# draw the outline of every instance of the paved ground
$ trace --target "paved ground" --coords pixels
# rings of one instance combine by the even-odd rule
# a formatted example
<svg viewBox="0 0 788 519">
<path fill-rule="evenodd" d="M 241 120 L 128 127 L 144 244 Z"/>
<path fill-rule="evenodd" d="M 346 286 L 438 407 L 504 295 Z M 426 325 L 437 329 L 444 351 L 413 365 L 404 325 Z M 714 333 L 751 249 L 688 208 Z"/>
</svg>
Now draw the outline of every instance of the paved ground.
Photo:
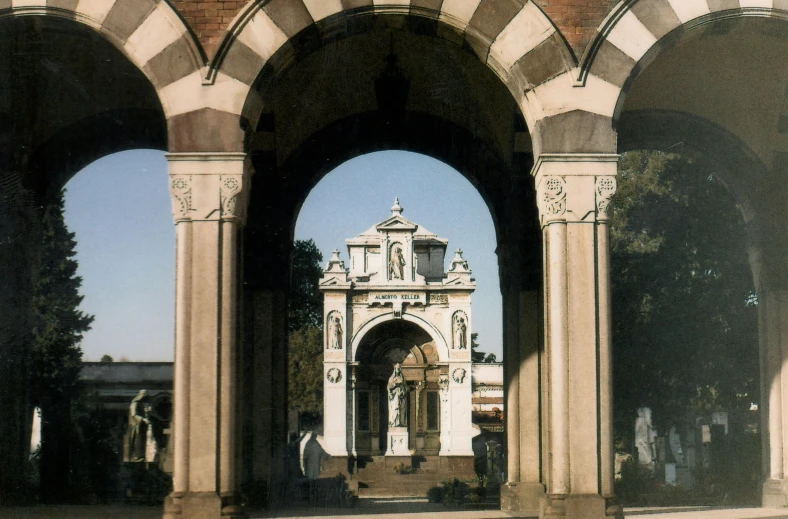
<svg viewBox="0 0 788 519">
<path fill-rule="evenodd" d="M 356 507 L 349 509 L 296 509 L 272 513 L 259 512 L 250 514 L 253 519 L 277 518 L 282 519 L 335 519 L 344 517 L 352 519 L 484 519 L 509 518 L 510 516 L 498 510 L 448 510 L 441 505 L 431 504 L 421 499 L 383 499 L 367 498 L 359 501 Z M 131 506 L 40 506 L 34 507 L 0 508 L 0 519 L 161 519 L 161 507 Z M 771 509 L 753 508 L 725 509 L 705 507 L 677 507 L 673 508 L 626 508 L 626 517 L 648 519 L 788 519 L 788 509 Z"/>
</svg>

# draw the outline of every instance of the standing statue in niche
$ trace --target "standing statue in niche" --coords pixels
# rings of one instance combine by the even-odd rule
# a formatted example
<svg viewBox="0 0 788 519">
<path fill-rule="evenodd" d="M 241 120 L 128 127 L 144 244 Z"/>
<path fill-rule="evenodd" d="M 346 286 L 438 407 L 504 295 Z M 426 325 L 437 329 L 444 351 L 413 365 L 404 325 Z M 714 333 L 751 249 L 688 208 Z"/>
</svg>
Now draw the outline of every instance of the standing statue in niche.
<svg viewBox="0 0 788 519">
<path fill-rule="evenodd" d="M 388 381 L 387 387 L 389 402 L 389 427 L 406 427 L 406 406 L 407 388 L 404 377 L 401 370 L 401 366 L 398 362 L 394 367 L 394 370 Z"/>
<path fill-rule="evenodd" d="M 454 331 L 454 346 L 458 349 L 467 349 L 467 325 L 461 313 L 455 314 Z"/>
<path fill-rule="evenodd" d="M 335 314 L 329 316 L 328 325 L 328 329 L 329 349 L 342 349 L 342 335 L 343 331 L 339 315 Z"/>
<path fill-rule="evenodd" d="M 392 249 L 389 264 L 389 271 L 390 279 L 404 279 L 404 270 L 405 260 L 400 246 L 394 246 Z"/>
<path fill-rule="evenodd" d="M 132 401 L 130 405 L 128 418 L 129 426 L 129 438 L 128 445 L 129 453 L 128 460 L 134 462 L 139 462 L 146 461 L 146 454 L 148 439 L 148 429 L 150 422 L 146 415 L 145 405 L 148 392 L 143 388 Z"/>
</svg>

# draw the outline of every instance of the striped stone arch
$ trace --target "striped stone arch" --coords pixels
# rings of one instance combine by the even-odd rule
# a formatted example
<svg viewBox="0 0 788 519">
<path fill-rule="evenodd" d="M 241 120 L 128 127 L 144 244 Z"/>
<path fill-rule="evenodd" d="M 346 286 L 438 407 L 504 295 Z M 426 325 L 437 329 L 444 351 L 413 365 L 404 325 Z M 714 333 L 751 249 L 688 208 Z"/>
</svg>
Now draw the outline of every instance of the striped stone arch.
<svg viewBox="0 0 788 519">
<path fill-rule="evenodd" d="M 590 152 L 614 153 L 617 148 L 614 126 L 632 80 L 642 68 L 679 34 L 718 19 L 748 16 L 787 18 L 788 0 L 622 0 L 609 14 L 598 30 L 575 71 L 570 74 L 564 74 L 542 84 L 526 94 L 533 118 L 534 150 L 536 154 Z"/>
<path fill-rule="evenodd" d="M 192 36 L 184 22 L 165 0 L 0 0 L 0 17 L 19 16 L 54 16 L 72 20 L 90 27 L 102 34 L 131 60 L 146 76 L 160 94 L 165 113 L 168 117 L 168 107 L 161 95 L 162 90 L 201 69 L 205 60 L 200 46 Z"/>
<path fill-rule="evenodd" d="M 506 84 L 520 105 L 526 101 L 523 92 L 556 76 L 568 73 L 575 65 L 573 54 L 553 24 L 533 1 L 517 2 L 503 0 L 255 0 L 242 10 L 228 28 L 227 34 L 208 69 L 206 81 L 231 81 L 238 88 L 241 83 L 250 94 L 243 107 L 236 104 L 228 108 L 254 125 L 261 105 L 252 87 L 260 72 L 266 69 L 275 75 L 295 61 L 300 55 L 347 36 L 368 30 L 372 16 L 389 15 L 407 16 L 409 29 L 422 34 L 431 34 L 469 48 Z"/>
<path fill-rule="evenodd" d="M 599 28 L 595 39 L 588 49 L 581 62 L 578 80 L 583 81 L 592 74 L 613 85 L 620 90 L 612 115 L 617 119 L 627 93 L 637 73 L 658 55 L 660 51 L 685 32 L 717 20 L 752 16 L 788 19 L 788 0 L 640 0 L 633 3 L 625 0 L 614 8 L 607 20 Z"/>
</svg>

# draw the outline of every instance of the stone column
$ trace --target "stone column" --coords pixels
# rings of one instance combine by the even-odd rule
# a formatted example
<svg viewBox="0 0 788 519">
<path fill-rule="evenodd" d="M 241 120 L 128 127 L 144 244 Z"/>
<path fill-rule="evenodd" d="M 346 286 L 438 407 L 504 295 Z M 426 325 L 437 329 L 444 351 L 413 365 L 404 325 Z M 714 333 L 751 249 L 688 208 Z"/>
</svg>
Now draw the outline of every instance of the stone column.
<svg viewBox="0 0 788 519">
<path fill-rule="evenodd" d="M 176 331 L 174 387 L 174 460 L 173 491 L 165 502 L 164 519 L 191 519 L 246 518 L 239 495 L 239 479 L 236 447 L 239 442 L 237 336 L 238 274 L 238 232 L 244 220 L 251 169 L 245 166 L 244 153 L 179 153 L 168 155 L 173 212 L 176 224 Z"/>
<path fill-rule="evenodd" d="M 788 371 L 785 365 L 788 358 L 788 269 L 788 241 L 781 232 L 787 224 L 785 217 L 787 206 L 784 193 L 780 186 L 769 186 L 770 195 L 767 203 L 759 207 L 756 216 L 748 224 L 750 244 L 749 256 L 758 298 L 758 304 L 761 396 L 759 406 L 761 425 L 763 475 L 762 504 L 766 507 L 788 507 L 788 451 L 786 444 L 788 429 Z"/>
<path fill-rule="evenodd" d="M 557 518 L 601 518 L 607 515 L 622 516 L 621 508 L 608 503 L 613 496 L 612 396 L 610 340 L 610 291 L 607 213 L 615 188 L 617 155 L 569 154 L 541 155 L 533 169 L 545 250 L 544 265 L 546 370 L 546 398 L 543 414 L 549 433 L 545 477 L 547 488 L 544 517 Z"/>
</svg>

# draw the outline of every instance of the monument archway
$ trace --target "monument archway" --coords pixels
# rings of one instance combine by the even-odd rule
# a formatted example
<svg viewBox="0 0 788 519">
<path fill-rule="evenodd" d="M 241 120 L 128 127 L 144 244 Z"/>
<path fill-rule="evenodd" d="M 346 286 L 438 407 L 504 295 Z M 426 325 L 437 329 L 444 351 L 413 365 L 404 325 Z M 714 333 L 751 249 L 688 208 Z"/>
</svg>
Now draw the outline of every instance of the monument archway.
<svg viewBox="0 0 788 519">
<path fill-rule="evenodd" d="M 365 332 L 357 332 L 359 345 L 355 358 L 357 362 L 354 417 L 353 448 L 356 456 L 384 455 L 388 449 L 387 436 L 389 429 L 389 402 L 387 384 L 396 364 L 400 364 L 408 388 L 404 416 L 408 431 L 408 444 L 413 446 L 414 455 L 439 455 L 441 438 L 439 385 L 440 359 L 434 340 L 427 331 L 410 320 L 390 320 L 373 326 Z"/>
</svg>

